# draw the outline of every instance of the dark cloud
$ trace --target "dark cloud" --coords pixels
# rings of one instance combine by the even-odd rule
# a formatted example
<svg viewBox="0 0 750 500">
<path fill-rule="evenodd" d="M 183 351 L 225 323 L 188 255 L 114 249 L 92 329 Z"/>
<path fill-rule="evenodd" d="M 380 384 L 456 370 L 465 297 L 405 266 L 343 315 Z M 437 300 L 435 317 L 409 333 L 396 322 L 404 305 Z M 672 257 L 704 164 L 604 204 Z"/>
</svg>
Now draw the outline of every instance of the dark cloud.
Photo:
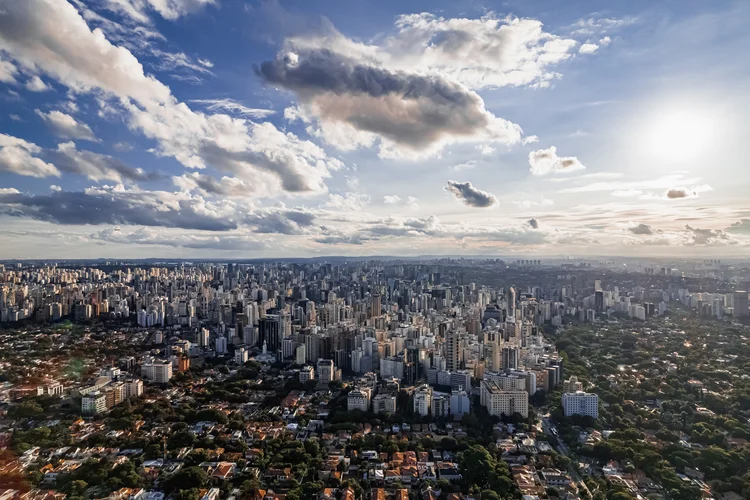
<svg viewBox="0 0 750 500">
<path fill-rule="evenodd" d="M 731 243 L 729 236 L 723 231 L 719 230 L 695 228 L 687 224 L 684 229 L 688 236 L 688 244 L 695 245 L 727 244 Z"/>
<path fill-rule="evenodd" d="M 338 235 L 334 236 L 333 235 L 329 236 L 325 236 L 317 238 L 314 240 L 318 243 L 330 245 L 348 244 L 349 245 L 363 245 L 367 241 L 371 240 L 373 238 L 366 238 L 359 235 Z"/>
<path fill-rule="evenodd" d="M 313 175 L 306 161 L 299 156 L 295 151 L 280 149 L 276 151 L 231 151 L 223 148 L 214 142 L 206 142 L 201 146 L 200 154 L 208 163 L 222 170 L 229 171 L 240 175 L 245 174 L 249 165 L 274 175 L 278 177 L 284 190 L 291 192 L 309 192 L 322 190 L 320 175 Z"/>
<path fill-rule="evenodd" d="M 699 193 L 712 190 L 711 186 L 705 185 L 698 185 L 700 186 L 684 187 L 675 187 L 668 189 L 664 196 L 668 199 L 676 199 L 695 198 L 699 196 Z"/>
<path fill-rule="evenodd" d="M 469 182 L 449 181 L 445 189 L 456 197 L 456 199 L 468 206 L 479 208 L 486 208 L 496 205 L 498 201 L 495 196 L 487 192 L 477 189 Z"/>
<path fill-rule="evenodd" d="M 654 234 L 653 229 L 649 225 L 641 223 L 637 225 L 629 227 L 628 230 L 632 233 L 638 235 L 650 235 Z"/>
<path fill-rule="evenodd" d="M 133 225 L 154 226 L 213 231 L 225 231 L 238 228 L 238 224 L 234 219 L 218 207 L 208 204 L 201 198 L 192 198 L 159 191 L 131 191 L 112 189 L 94 189 L 81 192 L 54 191 L 47 194 L 31 195 L 20 193 L 0 194 L 0 214 L 68 225 Z"/>
<path fill-rule="evenodd" d="M 537 220 L 538 219 L 532 218 L 527 221 L 527 222 L 531 228 L 536 229 L 538 229 L 539 225 L 539 224 Z"/>
<path fill-rule="evenodd" d="M 281 53 L 274 60 L 262 63 L 256 72 L 268 83 L 293 91 L 317 119 L 331 123 L 345 123 L 358 131 L 371 133 L 412 150 L 422 150 L 446 140 L 479 136 L 504 140 L 511 143 L 520 141 L 520 128 L 496 117 L 485 110 L 483 101 L 476 93 L 459 84 L 435 75 L 427 76 L 392 70 L 364 64 L 326 49 L 298 49 Z"/>
<path fill-rule="evenodd" d="M 232 197 L 247 197 L 255 193 L 256 189 L 253 185 L 235 177 L 224 177 L 217 179 L 209 175 L 194 172 L 194 173 L 180 175 L 172 178 L 175 185 L 186 191 L 198 190 L 208 195 L 216 195 Z"/>
<path fill-rule="evenodd" d="M 45 153 L 45 157 L 51 161 L 59 170 L 83 175 L 95 181 L 106 180 L 120 182 L 124 180 L 137 181 L 151 181 L 161 179 L 162 175 L 157 172 L 149 172 L 130 166 L 119 160 L 110 156 L 83 150 L 77 150 L 73 142 L 60 144 L 56 150 L 51 150 Z"/>
<path fill-rule="evenodd" d="M 255 232 L 260 233 L 274 233 L 292 235 L 307 234 L 314 223 L 316 216 L 310 212 L 300 209 L 292 209 L 290 210 L 282 209 L 255 213 L 247 215 L 246 222 L 255 228 Z"/>
</svg>

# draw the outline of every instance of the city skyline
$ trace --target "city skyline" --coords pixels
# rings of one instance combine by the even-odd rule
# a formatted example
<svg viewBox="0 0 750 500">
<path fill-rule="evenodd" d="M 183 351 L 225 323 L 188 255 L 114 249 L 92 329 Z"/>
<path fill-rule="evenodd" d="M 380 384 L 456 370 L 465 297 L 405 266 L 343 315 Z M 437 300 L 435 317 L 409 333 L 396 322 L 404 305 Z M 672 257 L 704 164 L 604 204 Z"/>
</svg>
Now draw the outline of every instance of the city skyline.
<svg viewBox="0 0 750 500">
<path fill-rule="evenodd" d="M 523 259 L 565 255 L 696 258 L 745 257 L 750 243 L 750 210 L 743 161 L 748 155 L 746 106 L 750 64 L 737 57 L 750 42 L 745 26 L 750 6 L 741 2 L 589 2 L 563 6 L 553 2 L 328 2 L 197 0 L 29 0 L 0 0 L 0 259 L 185 258 L 241 259 L 331 256 L 492 256 Z"/>
</svg>

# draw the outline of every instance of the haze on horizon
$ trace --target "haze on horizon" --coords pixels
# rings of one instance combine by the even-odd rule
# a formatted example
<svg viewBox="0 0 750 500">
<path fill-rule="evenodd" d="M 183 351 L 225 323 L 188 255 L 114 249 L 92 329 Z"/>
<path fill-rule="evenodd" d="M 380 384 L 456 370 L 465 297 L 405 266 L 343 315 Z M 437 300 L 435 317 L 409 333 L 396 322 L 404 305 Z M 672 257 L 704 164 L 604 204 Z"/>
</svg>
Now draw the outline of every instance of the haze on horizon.
<svg viewBox="0 0 750 500">
<path fill-rule="evenodd" d="M 498 2 L 473 0 L 417 2 L 378 1 L 84 0 L 0 0 L 0 258 L 254 258 L 335 255 L 499 255 L 523 258 L 558 255 L 694 257 L 746 256 L 750 242 L 749 157 L 750 62 L 742 56 L 750 45 L 750 3 L 739 1 Z"/>
</svg>

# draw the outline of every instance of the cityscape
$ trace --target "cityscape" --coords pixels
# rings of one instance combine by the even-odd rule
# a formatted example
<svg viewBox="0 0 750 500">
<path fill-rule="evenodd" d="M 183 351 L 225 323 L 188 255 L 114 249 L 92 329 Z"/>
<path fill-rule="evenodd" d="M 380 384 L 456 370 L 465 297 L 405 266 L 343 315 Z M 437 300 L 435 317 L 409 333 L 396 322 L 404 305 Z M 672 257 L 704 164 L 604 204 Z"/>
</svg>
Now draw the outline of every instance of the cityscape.
<svg viewBox="0 0 750 500">
<path fill-rule="evenodd" d="M 0 500 L 750 500 L 750 114 L 750 3 L 746 0 L 409 0 L 0 0 Z"/>
<path fill-rule="evenodd" d="M 746 373 L 750 319 L 748 292 L 737 287 L 750 282 L 750 265 L 716 260 L 642 263 L 587 260 L 550 261 L 541 259 L 321 260 L 289 262 L 124 262 L 6 263 L 0 270 L 0 409 L 3 498 L 71 498 L 158 499 L 171 498 L 335 499 L 684 498 L 743 498 L 750 490 L 748 438 L 750 434 L 750 379 Z"/>
</svg>

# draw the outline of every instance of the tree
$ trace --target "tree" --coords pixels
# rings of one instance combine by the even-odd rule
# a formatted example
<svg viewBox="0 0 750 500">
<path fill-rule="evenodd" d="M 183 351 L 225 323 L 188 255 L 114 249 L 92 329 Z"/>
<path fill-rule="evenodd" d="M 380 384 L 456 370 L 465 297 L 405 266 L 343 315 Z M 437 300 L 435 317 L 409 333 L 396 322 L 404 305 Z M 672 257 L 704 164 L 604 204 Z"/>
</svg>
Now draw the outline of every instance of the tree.
<svg viewBox="0 0 750 500">
<path fill-rule="evenodd" d="M 208 481 L 208 478 L 205 471 L 199 467 L 193 466 L 182 469 L 164 481 L 164 488 L 168 491 L 172 491 L 196 488 L 200 489 L 206 485 Z"/>
<path fill-rule="evenodd" d="M 10 407 L 7 412 L 7 417 L 10 419 L 21 419 L 34 418 L 44 413 L 44 410 L 40 404 L 35 401 L 24 401 Z"/>
</svg>

